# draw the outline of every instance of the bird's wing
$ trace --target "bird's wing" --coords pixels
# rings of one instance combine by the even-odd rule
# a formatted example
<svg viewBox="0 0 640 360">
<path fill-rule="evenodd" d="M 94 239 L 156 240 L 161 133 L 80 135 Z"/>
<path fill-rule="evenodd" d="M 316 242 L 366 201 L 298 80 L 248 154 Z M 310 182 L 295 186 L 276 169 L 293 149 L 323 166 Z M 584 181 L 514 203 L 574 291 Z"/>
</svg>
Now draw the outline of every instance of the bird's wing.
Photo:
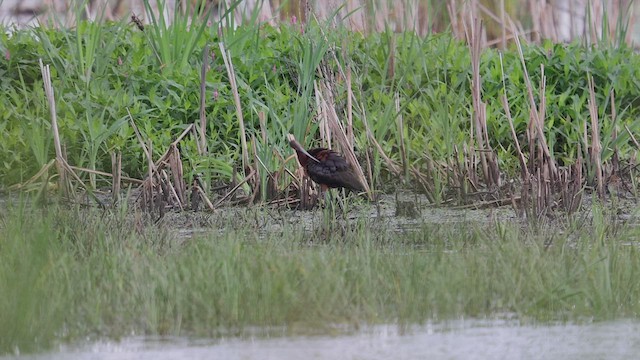
<svg viewBox="0 0 640 360">
<path fill-rule="evenodd" d="M 363 188 L 349 163 L 340 155 L 330 150 L 326 150 L 317 154 L 319 161 L 318 163 L 313 162 L 309 162 L 307 166 L 307 171 L 310 177 L 317 183 L 326 185 L 330 187 L 343 187 L 355 190 L 362 191 Z"/>
</svg>

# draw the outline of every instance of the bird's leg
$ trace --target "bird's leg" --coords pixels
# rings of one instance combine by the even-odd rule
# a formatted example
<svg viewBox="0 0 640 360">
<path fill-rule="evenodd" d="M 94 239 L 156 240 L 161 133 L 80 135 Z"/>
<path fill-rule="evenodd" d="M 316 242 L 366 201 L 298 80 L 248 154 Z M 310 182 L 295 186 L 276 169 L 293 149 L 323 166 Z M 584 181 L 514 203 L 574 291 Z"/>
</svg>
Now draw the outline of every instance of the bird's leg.
<svg viewBox="0 0 640 360">
<path fill-rule="evenodd" d="M 321 185 L 321 196 L 323 199 L 324 204 L 324 208 L 328 208 L 332 209 L 332 195 L 327 186 L 325 185 Z"/>
<path fill-rule="evenodd" d="M 338 195 L 337 198 L 337 204 L 340 210 L 340 212 L 343 218 L 346 219 L 346 215 L 347 213 L 345 191 L 343 188 Z"/>
<path fill-rule="evenodd" d="M 334 195 L 333 194 L 326 185 L 321 184 L 321 192 L 320 197 L 323 198 L 325 214 L 329 216 L 333 219 L 334 217 L 335 219 L 336 212 L 334 199 Z"/>
<path fill-rule="evenodd" d="M 335 194 L 331 191 L 327 190 L 325 193 L 325 200 L 327 208 L 330 210 L 331 217 L 336 220 L 340 214 L 344 218 L 346 215 L 345 207 L 342 196 L 339 194 Z"/>
</svg>

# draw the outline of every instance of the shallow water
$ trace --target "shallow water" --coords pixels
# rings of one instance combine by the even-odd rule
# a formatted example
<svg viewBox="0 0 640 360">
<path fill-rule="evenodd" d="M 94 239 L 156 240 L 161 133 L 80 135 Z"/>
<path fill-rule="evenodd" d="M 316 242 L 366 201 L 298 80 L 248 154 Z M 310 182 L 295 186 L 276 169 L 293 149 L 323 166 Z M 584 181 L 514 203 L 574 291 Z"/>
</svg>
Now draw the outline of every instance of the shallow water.
<svg viewBox="0 0 640 360">
<path fill-rule="evenodd" d="M 293 336 L 269 337 L 258 335 L 236 338 L 207 339 L 134 337 L 117 342 L 101 342 L 71 346 L 63 346 L 56 351 L 35 355 L 11 357 L 0 357 L 0 359 L 161 359 L 325 359 L 557 359 L 638 359 L 640 355 L 640 322 L 630 320 L 584 324 L 544 325 L 519 325 L 518 321 L 496 320 L 458 320 L 449 322 L 404 328 L 393 325 L 376 326 L 361 331 L 333 336 Z"/>
</svg>

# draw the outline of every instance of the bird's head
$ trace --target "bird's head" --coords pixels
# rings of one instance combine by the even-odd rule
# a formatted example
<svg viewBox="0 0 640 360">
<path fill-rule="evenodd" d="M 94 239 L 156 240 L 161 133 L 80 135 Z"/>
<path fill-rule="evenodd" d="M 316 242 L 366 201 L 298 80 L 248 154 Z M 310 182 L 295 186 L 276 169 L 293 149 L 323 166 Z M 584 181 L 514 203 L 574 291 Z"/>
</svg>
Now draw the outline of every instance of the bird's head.
<svg viewBox="0 0 640 360">
<path fill-rule="evenodd" d="M 312 155 L 307 151 L 297 142 L 293 136 L 293 135 L 289 134 L 289 143 L 292 148 L 296 151 L 297 156 L 300 163 L 303 167 L 307 164 L 309 160 L 314 161 L 318 163 L 320 162 L 317 158 Z"/>
</svg>

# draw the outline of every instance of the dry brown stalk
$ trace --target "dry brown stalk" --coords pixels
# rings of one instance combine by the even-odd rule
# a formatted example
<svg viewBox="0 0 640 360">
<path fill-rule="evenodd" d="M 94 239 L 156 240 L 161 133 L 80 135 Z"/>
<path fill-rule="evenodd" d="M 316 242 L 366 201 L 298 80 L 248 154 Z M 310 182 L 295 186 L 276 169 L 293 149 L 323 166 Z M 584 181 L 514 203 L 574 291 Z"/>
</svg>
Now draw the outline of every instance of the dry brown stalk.
<svg viewBox="0 0 640 360">
<path fill-rule="evenodd" d="M 204 200 L 205 203 L 211 212 L 215 211 L 215 208 L 207 196 L 205 192 L 200 186 L 196 184 L 194 187 L 195 190 L 198 194 L 200 199 Z"/>
<path fill-rule="evenodd" d="M 364 106 L 358 104 L 360 110 L 362 114 L 362 121 L 368 138 L 373 144 L 378 152 L 385 162 L 387 167 L 394 175 L 399 176 L 401 175 L 401 170 L 399 166 L 390 158 L 386 154 L 380 145 L 375 138 L 375 137 L 368 124 L 365 111 L 364 110 Z"/>
<path fill-rule="evenodd" d="M 226 194 L 213 205 L 213 208 L 217 208 L 227 199 L 232 195 L 245 183 L 255 176 L 256 173 L 254 169 L 251 168 L 250 171 L 249 175 L 248 175 L 241 181 L 237 184 Z"/>
<path fill-rule="evenodd" d="M 15 184 L 9 187 L 10 190 L 22 190 L 28 188 L 32 184 L 42 177 L 43 177 L 46 182 L 49 178 L 48 176 L 48 172 L 51 168 L 56 162 L 56 159 L 52 159 L 39 170 L 38 172 L 25 182 L 21 183 Z"/>
<path fill-rule="evenodd" d="M 152 151 L 152 141 L 153 140 L 149 139 L 146 147 L 143 142 L 141 143 L 143 150 L 147 155 L 148 167 L 148 176 L 147 180 L 143 184 L 143 193 L 146 197 L 145 199 L 143 196 L 144 202 L 147 206 L 147 209 L 150 214 L 153 210 L 153 201 L 154 195 L 153 190 L 154 182 L 153 184 L 154 175 L 154 171 L 155 165 L 153 162 L 152 158 L 149 154 L 150 151 Z M 134 127 L 134 131 L 138 129 Z M 142 140 L 141 136 L 138 140 Z"/>
<path fill-rule="evenodd" d="M 156 165 L 153 163 L 152 158 L 151 149 L 146 146 L 145 147 L 145 142 L 128 108 L 125 110 L 127 110 L 129 117 L 130 122 L 138 140 L 147 159 L 147 160 L 151 162 L 149 163 L 150 169 L 148 170 L 155 170 Z M 151 177 L 152 173 L 149 173 L 149 179 L 151 179 Z"/>
<path fill-rule="evenodd" d="M 201 70 L 200 85 L 200 108 L 199 114 L 200 120 L 197 145 L 198 151 L 200 155 L 204 155 L 207 151 L 206 142 L 206 123 L 207 123 L 205 110 L 206 92 L 206 75 L 209 65 L 209 55 L 210 53 L 208 44 L 206 45 L 203 52 L 203 62 Z"/>
<path fill-rule="evenodd" d="M 166 151 L 158 160 L 154 162 L 152 156 L 151 142 L 149 139 L 146 146 L 142 135 L 136 125 L 128 108 L 127 109 L 129 119 L 138 140 L 148 161 L 149 170 L 148 177 L 142 183 L 143 193 L 143 199 L 149 211 L 153 211 L 153 201 L 156 200 L 156 207 L 162 215 L 164 211 L 164 203 L 160 204 L 161 201 L 167 200 L 169 195 L 172 195 L 176 201 L 178 206 L 182 209 L 186 206 L 186 187 L 180 153 L 177 144 L 189 133 L 197 131 L 195 125 L 191 124 L 171 143 Z M 164 171 L 167 166 L 171 172 L 173 179 L 173 183 Z M 159 195 L 154 197 L 154 187 L 159 186 Z M 158 174 L 157 182 L 154 183 L 154 176 Z"/>
<path fill-rule="evenodd" d="M 355 155 L 353 148 L 353 144 L 348 141 L 346 134 L 335 110 L 335 103 L 330 85 L 326 82 L 321 82 L 322 90 L 319 94 L 321 97 L 324 110 L 328 116 L 327 118 L 331 132 L 340 146 L 343 154 L 348 162 L 349 162 L 356 172 L 357 177 L 367 193 L 370 199 L 373 199 L 370 187 L 365 177 L 361 166 Z"/>
<path fill-rule="evenodd" d="M 246 137 L 246 133 L 240 98 L 237 85 L 235 72 L 231 58 L 231 54 L 226 51 L 224 44 L 220 41 L 219 45 L 220 51 L 226 67 L 230 83 L 231 88 L 234 98 L 239 125 L 242 154 L 242 168 L 244 171 L 249 163 L 249 155 Z"/>
<path fill-rule="evenodd" d="M 401 112 L 399 92 L 396 91 L 394 95 L 394 99 L 396 111 L 397 120 L 399 136 L 399 142 L 401 157 L 403 171 L 403 175 L 405 178 L 408 174 L 408 167 L 407 154 L 405 145 L 404 134 L 404 128 L 403 117 Z"/>
<path fill-rule="evenodd" d="M 323 103 L 324 101 L 323 97 L 318 85 L 317 81 L 314 81 L 314 88 L 317 112 L 317 115 L 319 127 L 320 137 L 324 146 L 332 150 L 333 143 L 332 139 L 332 135 L 329 124 L 327 111 Z"/>
<path fill-rule="evenodd" d="M 164 185 L 163 191 L 171 193 L 167 194 L 172 196 L 179 207 L 181 211 L 184 210 L 183 202 L 179 195 L 177 187 L 172 183 L 166 170 L 161 170 L 160 173 L 162 177 L 162 181 L 160 182 Z"/>
<path fill-rule="evenodd" d="M 252 169 L 254 169 L 256 173 L 254 177 L 250 181 L 251 194 L 250 196 L 249 203 L 253 203 L 258 193 L 265 191 L 267 190 L 262 188 L 261 180 L 260 167 L 258 164 L 264 165 L 262 161 L 259 159 L 257 147 L 257 143 L 254 133 L 251 136 L 251 147 L 253 155 L 253 164 Z"/>
<path fill-rule="evenodd" d="M 600 139 L 600 131 L 598 113 L 597 104 L 595 98 L 595 93 L 594 84 L 592 76 L 588 73 L 589 91 L 590 97 L 589 95 L 588 103 L 591 120 L 591 138 L 590 157 L 591 165 L 594 166 L 596 173 L 596 186 L 597 192 L 600 197 L 604 197 L 604 189 L 603 174 L 601 158 L 602 145 Z"/>
<path fill-rule="evenodd" d="M 38 60 L 43 78 L 45 93 L 49 104 L 54 142 L 54 146 L 56 154 L 56 166 L 59 176 L 59 188 L 65 196 L 69 194 L 70 190 L 70 185 L 67 180 L 66 172 L 68 165 L 61 146 L 61 141 L 57 121 L 57 115 L 54 91 L 51 81 L 50 69 L 49 65 L 44 65 L 41 58 Z"/>
<path fill-rule="evenodd" d="M 353 144 L 355 143 L 353 127 L 353 101 L 352 78 L 352 71 L 350 66 L 347 66 L 346 73 L 347 100 L 347 125 L 346 127 L 347 137 L 350 143 Z M 346 46 L 342 47 L 346 49 Z"/>
<path fill-rule="evenodd" d="M 548 165 L 552 177 L 557 177 L 557 167 L 548 147 L 544 131 L 544 120 L 541 116 L 534 99 L 533 88 L 526 66 L 520 41 L 518 36 L 516 35 L 515 40 L 523 71 L 530 107 L 531 120 L 534 122 L 534 128 L 536 132 L 536 137 L 540 143 L 541 149 L 545 156 L 549 161 Z M 517 35 L 518 33 L 513 23 L 511 22 L 512 32 Z M 544 93 L 540 94 L 541 99 L 544 98 Z"/>
<path fill-rule="evenodd" d="M 168 160 L 168 166 L 172 174 L 173 182 L 170 182 L 181 207 L 186 203 L 186 185 L 184 180 L 184 176 L 182 163 L 179 149 L 175 143 L 172 143 L 170 146 L 171 155 Z"/>
<path fill-rule="evenodd" d="M 112 198 L 114 204 L 118 203 L 120 199 L 121 182 L 122 172 L 122 160 L 121 151 L 113 152 L 111 154 L 113 179 L 112 184 L 112 192 L 113 200 Z"/>
<path fill-rule="evenodd" d="M 473 121 L 473 126 L 479 148 L 479 157 L 481 162 L 485 183 L 491 187 L 500 186 L 499 167 L 498 169 L 497 158 L 489 142 L 486 118 L 486 104 L 482 101 L 481 96 L 482 79 L 480 75 L 480 59 L 482 48 L 482 42 L 481 38 L 482 28 L 482 23 L 480 19 L 476 18 L 468 21 L 471 23 L 469 29 L 465 26 L 467 41 L 470 47 L 472 71 L 472 83 Z"/>
<path fill-rule="evenodd" d="M 637 141 L 637 140 L 631 131 L 626 124 L 624 125 L 625 129 L 630 136 L 630 137 L 632 141 L 636 147 L 636 148 L 640 150 L 640 142 Z"/>
<path fill-rule="evenodd" d="M 500 98 L 503 105 L 504 111 L 505 109 L 505 114 L 509 122 L 512 137 L 516 146 L 516 150 L 518 154 L 518 157 L 521 168 L 521 175 L 522 179 L 529 179 L 529 172 L 526 164 L 526 160 L 524 155 L 521 149 L 517 136 L 510 111 L 508 100 L 504 94 Z"/>
<path fill-rule="evenodd" d="M 612 174 L 619 174 L 620 169 L 619 164 L 619 157 L 618 148 L 616 144 L 618 136 L 617 123 L 617 111 L 615 101 L 615 92 L 612 88 L 610 92 L 611 102 L 611 111 L 612 127 L 611 142 L 613 146 L 612 167 L 613 166 Z"/>
</svg>

